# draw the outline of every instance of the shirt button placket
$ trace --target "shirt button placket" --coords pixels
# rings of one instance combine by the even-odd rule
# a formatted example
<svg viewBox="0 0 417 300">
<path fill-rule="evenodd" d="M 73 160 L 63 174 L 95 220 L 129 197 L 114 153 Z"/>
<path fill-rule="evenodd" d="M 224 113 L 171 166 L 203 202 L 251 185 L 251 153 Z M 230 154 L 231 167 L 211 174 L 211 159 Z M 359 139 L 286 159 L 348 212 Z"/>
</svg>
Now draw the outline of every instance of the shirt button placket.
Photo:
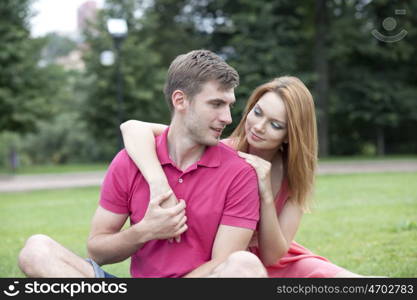
<svg viewBox="0 0 417 300">
<path fill-rule="evenodd" d="M 181 178 L 179 178 L 178 181 L 179 183 L 183 183 L 183 179 Z"/>
</svg>

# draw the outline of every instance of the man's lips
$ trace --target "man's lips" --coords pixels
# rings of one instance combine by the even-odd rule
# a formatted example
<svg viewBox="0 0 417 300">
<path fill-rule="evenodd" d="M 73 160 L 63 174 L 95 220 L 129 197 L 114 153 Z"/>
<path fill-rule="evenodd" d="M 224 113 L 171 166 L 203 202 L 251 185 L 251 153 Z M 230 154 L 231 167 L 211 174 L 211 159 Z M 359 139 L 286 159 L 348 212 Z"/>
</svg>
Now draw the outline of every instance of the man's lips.
<svg viewBox="0 0 417 300">
<path fill-rule="evenodd" d="M 219 128 L 211 127 L 209 128 L 217 132 L 221 133 L 222 132 L 224 128 L 223 127 Z"/>
</svg>

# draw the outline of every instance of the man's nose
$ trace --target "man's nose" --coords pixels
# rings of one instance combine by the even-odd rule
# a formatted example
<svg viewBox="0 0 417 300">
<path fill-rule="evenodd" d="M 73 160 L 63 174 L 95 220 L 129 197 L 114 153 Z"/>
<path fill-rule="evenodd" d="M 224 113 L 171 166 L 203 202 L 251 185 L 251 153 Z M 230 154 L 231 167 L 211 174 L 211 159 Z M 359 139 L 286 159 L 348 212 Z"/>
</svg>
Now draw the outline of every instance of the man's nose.
<svg viewBox="0 0 417 300">
<path fill-rule="evenodd" d="M 220 116 L 220 121 L 225 124 L 228 125 L 232 123 L 232 119 L 231 114 L 230 107 L 227 106 L 222 112 Z"/>
</svg>

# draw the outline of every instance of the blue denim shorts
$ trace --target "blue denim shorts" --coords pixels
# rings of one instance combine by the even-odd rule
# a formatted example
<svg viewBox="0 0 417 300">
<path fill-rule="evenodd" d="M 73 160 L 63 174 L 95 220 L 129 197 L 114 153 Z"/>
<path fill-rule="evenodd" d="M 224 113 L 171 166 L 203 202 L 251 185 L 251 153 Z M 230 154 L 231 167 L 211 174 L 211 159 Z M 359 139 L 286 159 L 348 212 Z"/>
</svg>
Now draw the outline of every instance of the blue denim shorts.
<svg viewBox="0 0 417 300">
<path fill-rule="evenodd" d="M 95 273 L 95 277 L 98 278 L 117 278 L 117 277 L 109 273 L 108 273 L 101 268 L 95 261 L 89 258 L 86 258 L 85 260 L 90 263 L 93 267 Z"/>
</svg>

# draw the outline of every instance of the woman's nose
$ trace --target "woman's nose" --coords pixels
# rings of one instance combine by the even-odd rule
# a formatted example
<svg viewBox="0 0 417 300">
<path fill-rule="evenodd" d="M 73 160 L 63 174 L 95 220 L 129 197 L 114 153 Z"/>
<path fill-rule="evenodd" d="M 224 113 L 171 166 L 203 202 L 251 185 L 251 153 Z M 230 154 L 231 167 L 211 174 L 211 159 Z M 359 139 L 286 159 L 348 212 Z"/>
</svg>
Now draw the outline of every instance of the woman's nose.
<svg viewBox="0 0 417 300">
<path fill-rule="evenodd" d="M 265 127 L 264 124 L 265 126 L 265 121 L 261 121 L 257 122 L 254 126 L 254 128 L 259 132 L 263 132 Z"/>
</svg>

